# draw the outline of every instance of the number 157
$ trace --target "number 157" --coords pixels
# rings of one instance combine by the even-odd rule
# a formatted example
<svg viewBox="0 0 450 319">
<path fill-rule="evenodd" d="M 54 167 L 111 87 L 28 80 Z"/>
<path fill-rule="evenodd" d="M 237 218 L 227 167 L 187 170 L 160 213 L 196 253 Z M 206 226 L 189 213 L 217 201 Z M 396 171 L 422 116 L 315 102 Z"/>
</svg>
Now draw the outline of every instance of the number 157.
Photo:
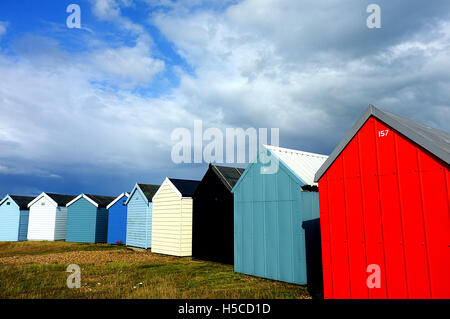
<svg viewBox="0 0 450 319">
<path fill-rule="evenodd" d="M 382 131 L 378 131 L 378 137 L 384 137 L 388 135 L 389 131 L 390 130 L 380 130 Z"/>
</svg>

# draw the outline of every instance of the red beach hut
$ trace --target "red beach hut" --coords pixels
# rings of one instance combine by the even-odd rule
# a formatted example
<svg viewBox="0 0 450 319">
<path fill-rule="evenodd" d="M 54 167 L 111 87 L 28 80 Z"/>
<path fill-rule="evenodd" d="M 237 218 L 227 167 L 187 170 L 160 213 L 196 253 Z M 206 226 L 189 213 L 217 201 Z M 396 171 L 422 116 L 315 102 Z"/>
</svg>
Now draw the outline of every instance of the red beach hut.
<svg viewBox="0 0 450 319">
<path fill-rule="evenodd" d="M 450 135 L 376 108 L 371 104 L 316 174 L 315 181 L 319 183 L 319 191 L 322 255 L 325 298 L 450 298 L 450 174 L 449 170 L 450 156 Z"/>
</svg>

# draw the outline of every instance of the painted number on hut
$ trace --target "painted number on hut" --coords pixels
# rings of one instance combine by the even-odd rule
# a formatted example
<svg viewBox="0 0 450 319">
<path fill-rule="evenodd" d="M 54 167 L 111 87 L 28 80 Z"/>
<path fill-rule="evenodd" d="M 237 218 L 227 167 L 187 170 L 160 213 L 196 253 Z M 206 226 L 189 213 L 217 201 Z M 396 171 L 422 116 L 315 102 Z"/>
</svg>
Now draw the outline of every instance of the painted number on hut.
<svg viewBox="0 0 450 319">
<path fill-rule="evenodd" d="M 390 130 L 381 130 L 379 131 L 378 132 L 378 137 L 384 137 L 388 135 L 389 131 Z"/>
</svg>

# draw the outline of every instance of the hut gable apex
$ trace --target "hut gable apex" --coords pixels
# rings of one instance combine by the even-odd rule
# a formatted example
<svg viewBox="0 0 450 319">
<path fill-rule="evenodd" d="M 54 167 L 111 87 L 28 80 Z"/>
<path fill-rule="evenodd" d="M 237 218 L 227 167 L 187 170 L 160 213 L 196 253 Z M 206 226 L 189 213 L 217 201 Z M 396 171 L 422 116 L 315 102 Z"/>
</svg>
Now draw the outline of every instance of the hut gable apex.
<svg viewBox="0 0 450 319">
<path fill-rule="evenodd" d="M 131 199 L 135 194 L 137 192 L 147 204 L 148 202 L 145 196 L 140 188 L 139 188 L 138 184 L 136 184 L 130 193 L 130 194 L 127 199 L 125 203 L 125 205 L 129 205 L 128 204 Z"/>
<path fill-rule="evenodd" d="M 161 190 L 163 185 L 166 184 L 176 193 L 178 197 L 183 198 L 191 198 L 196 189 L 200 182 L 200 181 L 191 180 L 177 179 L 170 178 L 166 177 L 166 178 L 159 189 L 158 190 L 153 197 L 154 198 L 158 195 Z"/>
<path fill-rule="evenodd" d="M 0 206 L 2 205 L 9 200 L 10 201 L 14 202 L 17 206 L 18 205 L 14 200 L 14 199 L 9 196 L 11 195 L 7 195 L 2 199 L 0 201 Z"/>
<path fill-rule="evenodd" d="M 129 202 L 137 191 L 148 206 L 150 202 L 152 202 L 153 195 L 152 194 L 156 193 L 156 188 L 157 190 L 160 186 L 159 185 L 155 185 L 145 184 L 136 183 L 136 184 L 133 189 L 129 194 L 127 199 L 124 205 L 128 205 Z M 144 190 L 141 188 L 145 187 L 146 189 Z"/>
<path fill-rule="evenodd" d="M 317 185 L 314 181 L 314 176 L 317 171 L 323 164 L 327 160 L 328 156 L 325 155 L 307 152 L 290 149 L 267 145 L 263 146 L 269 150 L 271 155 L 275 156 L 277 158 L 293 173 L 302 181 L 307 185 Z"/>
<path fill-rule="evenodd" d="M 127 200 L 130 196 L 130 193 L 126 192 L 124 193 L 122 193 L 115 198 L 112 202 L 108 204 L 106 208 L 108 209 L 112 207 L 114 205 L 122 198 L 125 196 L 127 197 Z"/>
<path fill-rule="evenodd" d="M 9 194 L 4 197 L 4 198 L 0 200 L 0 205 L 1 205 L 8 200 L 12 201 L 13 202 L 18 206 L 20 210 L 28 210 L 28 206 L 27 205 L 35 198 L 33 197 L 28 196 L 10 195 Z"/>
<path fill-rule="evenodd" d="M 157 197 L 157 196 L 161 190 L 162 190 L 164 185 L 168 185 L 171 189 L 172 188 L 175 193 L 181 198 L 183 197 L 181 193 L 170 180 L 167 176 L 166 178 L 163 183 L 162 183 L 160 188 L 158 190 L 153 197 L 153 198 Z"/>
<path fill-rule="evenodd" d="M 65 205 L 68 207 L 75 203 L 77 201 L 83 198 L 97 208 L 102 207 L 106 207 L 114 198 L 112 197 L 99 195 L 85 194 L 81 194 Z"/>
<path fill-rule="evenodd" d="M 283 169 L 295 177 L 303 185 L 318 185 L 314 181 L 314 175 L 324 162 L 327 160 L 328 156 L 320 154 L 306 152 L 268 145 L 263 145 L 265 149 L 260 151 L 256 160 L 253 160 L 247 167 L 232 190 L 234 193 L 248 172 L 252 169 L 254 164 L 258 162 L 262 153 L 267 151 L 267 155 L 273 156 L 272 160 L 276 160 L 279 166 L 278 169 Z"/>
<path fill-rule="evenodd" d="M 231 191 L 239 179 L 242 175 L 244 173 L 245 169 L 241 168 L 231 167 L 212 165 L 214 164 L 209 164 L 209 168 L 211 171 L 215 173 L 215 174 L 226 187 Z"/>
<path fill-rule="evenodd" d="M 38 201 L 42 198 L 46 198 L 53 206 L 58 207 L 58 203 L 54 200 L 48 195 L 44 192 L 41 193 L 41 194 L 37 196 L 29 203 L 28 203 L 27 207 L 29 208 Z"/>
<path fill-rule="evenodd" d="M 340 143 L 333 151 L 325 163 L 320 167 L 315 176 L 314 181 L 318 182 L 328 169 L 340 155 L 353 138 L 365 124 L 370 117 L 374 117 L 426 150 L 449 165 L 450 163 L 450 134 L 433 128 L 428 127 L 410 120 L 401 117 L 392 113 L 379 109 L 372 105 L 369 106 L 343 139 Z"/>
<path fill-rule="evenodd" d="M 85 199 L 93 205 L 98 208 L 98 204 L 90 198 L 84 194 L 80 194 L 66 205 L 66 207 L 68 207 L 70 206 L 80 199 L 83 198 Z"/>
</svg>

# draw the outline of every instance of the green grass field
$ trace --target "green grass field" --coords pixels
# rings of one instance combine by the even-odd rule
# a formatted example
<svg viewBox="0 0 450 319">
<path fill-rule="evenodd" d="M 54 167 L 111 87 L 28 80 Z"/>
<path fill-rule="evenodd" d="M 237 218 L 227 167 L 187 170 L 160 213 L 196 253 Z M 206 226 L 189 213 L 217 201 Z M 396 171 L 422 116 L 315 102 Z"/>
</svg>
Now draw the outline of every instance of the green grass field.
<svg viewBox="0 0 450 319">
<path fill-rule="evenodd" d="M 183 258 L 157 255 L 147 251 L 134 251 L 124 247 L 101 244 L 83 244 L 60 242 L 0 242 L 0 298 L 137 298 L 142 299 L 151 298 L 189 298 L 310 298 L 305 287 L 234 273 L 232 266 Z M 65 270 L 69 264 L 78 264 L 81 268 L 81 289 L 69 289 L 66 285 L 68 274 Z"/>
</svg>

